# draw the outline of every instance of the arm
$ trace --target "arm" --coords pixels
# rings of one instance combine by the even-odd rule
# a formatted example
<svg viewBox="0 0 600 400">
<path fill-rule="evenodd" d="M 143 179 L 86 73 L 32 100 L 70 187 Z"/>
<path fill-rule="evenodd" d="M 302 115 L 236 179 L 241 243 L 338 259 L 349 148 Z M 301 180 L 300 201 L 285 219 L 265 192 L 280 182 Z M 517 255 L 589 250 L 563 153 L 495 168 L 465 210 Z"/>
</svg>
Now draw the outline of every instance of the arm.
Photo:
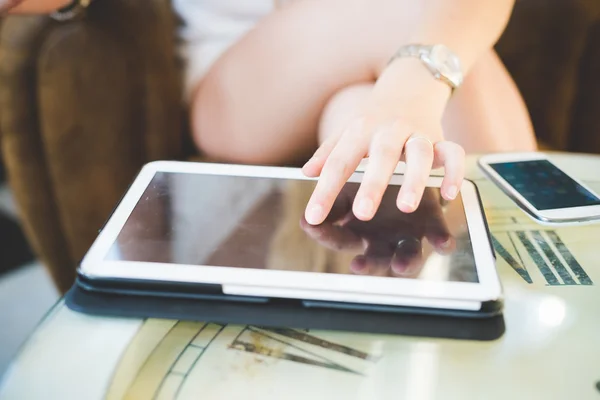
<svg viewBox="0 0 600 400">
<path fill-rule="evenodd" d="M 369 164 L 352 210 L 359 219 L 368 220 L 374 216 L 391 175 L 401 157 L 406 161 L 405 179 L 397 199 L 398 208 L 405 212 L 413 212 L 418 206 L 431 168 L 444 167 L 445 175 L 441 194 L 448 200 L 454 199 L 460 189 L 464 175 L 464 150 L 457 144 L 444 140 L 441 121 L 450 93 L 449 87 L 444 83 L 437 81 L 419 60 L 408 58 L 399 58 L 389 65 L 389 60 L 400 46 L 408 44 L 444 44 L 459 56 L 465 75 L 479 58 L 493 47 L 506 26 L 514 0 L 501 0 L 490 2 L 471 0 L 378 0 L 353 8 L 347 21 L 355 24 L 354 31 L 363 35 L 355 37 L 376 79 L 374 89 L 362 108 L 341 134 L 330 136 L 303 168 L 308 176 L 320 176 L 318 185 L 307 207 L 306 218 L 311 224 L 319 224 L 325 219 L 339 191 L 363 157 L 369 157 Z M 368 6 L 375 8 L 377 13 L 374 17 L 360 19 L 360 13 Z"/>
<path fill-rule="evenodd" d="M 428 44 L 443 43 L 459 55 L 465 73 L 467 73 L 479 57 L 492 48 L 503 32 L 510 16 L 515 0 L 497 0 L 491 1 L 469 0 L 380 0 L 381 20 L 388 22 L 384 28 L 390 30 L 389 40 L 383 43 L 378 50 L 379 58 L 376 65 L 378 76 L 383 72 L 392 54 L 403 44 L 418 43 Z M 370 26 L 366 29 L 376 29 L 375 25 L 379 21 L 367 21 Z M 401 16 L 394 22 L 388 15 L 396 15 Z"/>
<path fill-rule="evenodd" d="M 0 15 L 6 12 L 13 13 L 20 13 L 27 14 L 32 13 L 41 14 L 50 13 L 67 5 L 72 1 L 70 0 L 0 0 Z"/>
</svg>

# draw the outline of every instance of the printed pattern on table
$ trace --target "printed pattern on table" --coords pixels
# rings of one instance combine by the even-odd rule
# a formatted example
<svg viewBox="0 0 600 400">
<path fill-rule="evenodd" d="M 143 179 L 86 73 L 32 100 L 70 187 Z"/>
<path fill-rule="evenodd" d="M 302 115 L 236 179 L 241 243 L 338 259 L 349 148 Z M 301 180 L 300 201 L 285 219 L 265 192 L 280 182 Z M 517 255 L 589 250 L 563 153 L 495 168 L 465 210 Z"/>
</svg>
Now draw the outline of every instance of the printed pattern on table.
<svg viewBox="0 0 600 400">
<path fill-rule="evenodd" d="M 120 399 L 171 399 L 176 398 L 177 394 L 188 374 L 193 368 L 205 350 L 222 329 L 222 325 L 200 322 L 153 319 L 146 321 L 127 349 L 119 364 L 106 397 L 107 400 Z"/>
<path fill-rule="evenodd" d="M 543 280 L 544 284 L 552 286 L 579 285 L 589 286 L 595 284 L 586 272 L 572 248 L 567 244 L 588 243 L 591 238 L 598 235 L 598 227 L 594 225 L 571 227 L 553 227 L 541 225 L 534 221 L 502 195 L 501 199 L 494 198 L 484 201 L 488 221 L 492 235 L 492 242 L 500 263 L 505 262 L 528 284 L 536 283 L 531 271 L 539 271 Z M 477 179 L 475 183 L 486 192 L 494 185 L 484 179 Z"/>
<path fill-rule="evenodd" d="M 106 400 L 129 399 L 177 399 L 188 378 L 195 369 L 214 364 L 210 362 L 201 364 L 202 357 L 209 348 L 220 353 L 221 361 L 227 352 L 247 353 L 252 357 L 250 363 L 258 365 L 265 363 L 269 360 L 279 360 L 309 367 L 317 367 L 336 372 L 356 376 L 364 375 L 369 366 L 377 362 L 380 357 L 362 350 L 321 338 L 305 331 L 293 329 L 281 329 L 251 326 L 235 326 L 201 322 L 149 319 L 144 323 L 121 358 L 106 396 Z"/>
<path fill-rule="evenodd" d="M 226 393 L 229 388 L 222 382 L 235 382 L 240 385 L 250 382 L 245 388 L 264 387 L 264 398 L 281 398 L 270 390 L 279 377 L 300 376 L 305 378 L 311 371 L 330 386 L 341 388 L 352 388 L 353 383 L 371 375 L 373 368 L 386 364 L 381 361 L 382 347 L 369 347 L 360 339 L 361 335 L 317 333 L 294 329 L 226 325 L 213 323 L 171 320 L 148 319 L 143 324 L 122 355 L 106 393 L 106 400 L 131 399 L 165 399 L 210 398 L 211 389 Z M 487 179 L 474 177 L 481 192 L 492 236 L 491 240 L 497 255 L 498 268 L 504 273 L 516 273 L 516 279 L 527 285 L 540 285 L 556 287 L 591 286 L 595 281 L 586 270 L 595 259 L 589 250 L 594 248 L 596 238 L 600 236 L 599 226 L 562 227 L 558 228 L 539 225 L 519 209 Z M 428 346 L 436 347 L 436 343 L 416 343 L 411 354 L 426 368 L 411 370 L 416 375 L 429 373 L 437 361 L 429 356 L 436 355 Z M 600 189 L 600 181 L 590 184 L 594 190 Z M 261 378 L 272 384 L 260 387 Z M 409 381 L 419 382 L 419 375 Z M 283 379 L 284 385 L 292 384 Z"/>
</svg>

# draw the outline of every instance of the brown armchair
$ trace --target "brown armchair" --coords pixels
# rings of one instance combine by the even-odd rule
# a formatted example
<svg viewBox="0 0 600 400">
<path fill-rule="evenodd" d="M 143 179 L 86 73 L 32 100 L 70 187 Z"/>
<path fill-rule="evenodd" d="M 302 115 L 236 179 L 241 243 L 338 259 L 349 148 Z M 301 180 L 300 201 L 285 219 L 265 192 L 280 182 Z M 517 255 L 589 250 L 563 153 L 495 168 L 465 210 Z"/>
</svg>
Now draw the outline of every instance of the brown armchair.
<svg viewBox="0 0 600 400">
<path fill-rule="evenodd" d="M 19 207 L 26 233 L 39 257 L 48 267 L 59 289 L 65 291 L 73 281 L 75 267 L 110 212 L 142 164 L 152 160 L 184 157 L 179 73 L 175 53 L 175 22 L 168 0 L 103 0 L 95 2 L 84 19 L 61 24 L 43 16 L 10 16 L 3 21 L 0 36 L 0 128 L 3 152 L 9 180 Z"/>
<path fill-rule="evenodd" d="M 175 30 L 177 22 L 167 0 L 102 0 L 93 3 L 84 19 L 62 23 L 55 22 L 46 17 L 7 17 L 0 26 L 0 123 L 1 145 L 9 177 L 29 239 L 40 258 L 48 267 L 59 289 L 65 291 L 72 283 L 77 262 L 84 254 L 112 209 L 141 165 L 155 159 L 185 159 L 194 152 L 186 138 L 185 113 L 181 106 L 180 70 L 175 54 Z M 595 0 L 518 0 L 508 29 L 496 48 L 524 94 L 538 137 L 552 148 L 573 151 L 600 152 L 600 102 L 595 98 L 600 89 L 600 19 L 600 3 Z"/>
</svg>

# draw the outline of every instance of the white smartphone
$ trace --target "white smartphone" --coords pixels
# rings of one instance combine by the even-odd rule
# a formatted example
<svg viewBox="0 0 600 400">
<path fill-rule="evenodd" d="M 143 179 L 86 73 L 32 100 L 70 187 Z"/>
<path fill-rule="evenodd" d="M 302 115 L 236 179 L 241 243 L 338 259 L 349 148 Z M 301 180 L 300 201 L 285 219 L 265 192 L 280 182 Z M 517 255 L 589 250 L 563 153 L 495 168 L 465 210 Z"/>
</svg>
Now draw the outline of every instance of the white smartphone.
<svg viewBox="0 0 600 400">
<path fill-rule="evenodd" d="M 558 223 L 589 222 L 600 218 L 600 197 L 582 182 L 569 175 L 558 167 L 542 153 L 499 153 L 483 156 L 478 161 L 479 166 L 488 177 L 514 201 L 531 216 L 541 222 Z"/>
</svg>

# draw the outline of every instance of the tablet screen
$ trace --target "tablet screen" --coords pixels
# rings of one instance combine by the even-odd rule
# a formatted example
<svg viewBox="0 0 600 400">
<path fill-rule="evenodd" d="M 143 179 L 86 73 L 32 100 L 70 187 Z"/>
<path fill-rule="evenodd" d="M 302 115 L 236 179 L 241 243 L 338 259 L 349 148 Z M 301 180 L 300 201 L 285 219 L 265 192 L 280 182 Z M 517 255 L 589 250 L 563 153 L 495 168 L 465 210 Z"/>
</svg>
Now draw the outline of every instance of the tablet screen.
<svg viewBox="0 0 600 400">
<path fill-rule="evenodd" d="M 360 183 L 347 183 L 339 195 L 327 220 L 319 226 L 309 225 L 304 219 L 304 209 L 316 183 L 312 181 L 183 173 L 157 172 L 143 193 L 106 256 L 105 260 L 156 262 L 172 264 L 203 265 L 364 275 L 443 281 L 479 282 L 461 197 L 448 203 L 442 199 L 438 188 L 427 188 L 419 208 L 409 215 L 395 207 L 399 186 L 389 185 L 375 216 L 371 221 L 363 222 L 353 216 L 351 207 Z"/>
</svg>

